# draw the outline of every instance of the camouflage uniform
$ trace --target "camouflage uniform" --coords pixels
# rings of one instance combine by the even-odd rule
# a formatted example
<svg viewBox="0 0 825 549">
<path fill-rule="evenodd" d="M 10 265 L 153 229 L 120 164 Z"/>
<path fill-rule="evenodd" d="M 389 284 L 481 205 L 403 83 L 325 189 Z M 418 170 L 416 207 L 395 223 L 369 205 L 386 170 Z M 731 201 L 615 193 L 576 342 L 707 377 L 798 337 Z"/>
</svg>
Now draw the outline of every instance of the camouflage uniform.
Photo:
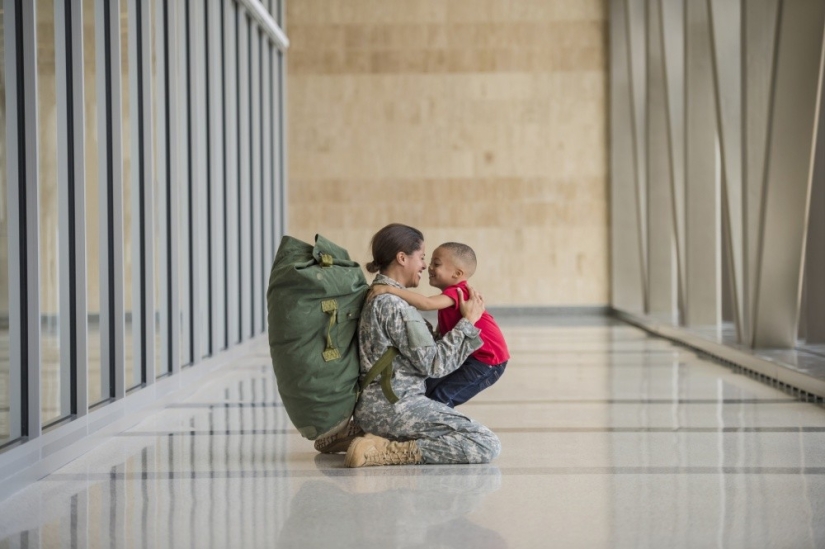
<svg viewBox="0 0 825 549">
<path fill-rule="evenodd" d="M 478 329 L 465 319 L 460 320 L 456 327 L 436 343 L 427 325 L 418 311 L 403 300 L 388 293 L 367 299 L 363 307 L 359 324 L 359 337 L 361 373 L 362 378 L 390 345 L 397 347 L 401 352 L 393 362 L 392 388 L 400 400 L 393 405 L 385 398 L 377 380 L 364 390 L 354 412 L 355 421 L 367 432 L 395 440 L 416 440 L 425 463 L 488 463 L 500 453 L 500 442 L 496 435 L 486 427 L 444 404 L 431 400 L 425 396 L 427 377 L 443 377 L 458 368 L 470 353 L 482 346 Z M 387 284 L 403 289 L 399 283 L 379 273 L 375 280 L 375 284 Z"/>
</svg>

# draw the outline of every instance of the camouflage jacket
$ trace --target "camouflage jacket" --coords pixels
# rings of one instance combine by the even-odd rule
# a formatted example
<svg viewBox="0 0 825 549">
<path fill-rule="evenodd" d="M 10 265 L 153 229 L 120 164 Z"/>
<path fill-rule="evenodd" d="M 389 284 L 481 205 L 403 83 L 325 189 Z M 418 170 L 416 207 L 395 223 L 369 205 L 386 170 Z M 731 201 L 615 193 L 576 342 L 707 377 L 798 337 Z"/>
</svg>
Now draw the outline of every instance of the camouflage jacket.
<svg viewBox="0 0 825 549">
<path fill-rule="evenodd" d="M 362 309 L 359 323 L 358 338 L 360 350 L 360 367 L 362 379 L 389 346 L 396 346 L 400 352 L 393 362 L 392 388 L 400 399 L 425 393 L 425 380 L 429 377 L 442 377 L 456 370 L 472 352 L 482 346 L 480 331 L 465 319 L 461 319 L 453 330 L 436 342 L 420 312 L 400 298 L 391 294 L 384 294 L 368 298 Z M 376 398 L 385 399 L 377 381 L 366 388 L 361 397 L 367 399 Z M 379 273 L 373 284 L 385 284 L 404 289 L 399 283 Z"/>
</svg>

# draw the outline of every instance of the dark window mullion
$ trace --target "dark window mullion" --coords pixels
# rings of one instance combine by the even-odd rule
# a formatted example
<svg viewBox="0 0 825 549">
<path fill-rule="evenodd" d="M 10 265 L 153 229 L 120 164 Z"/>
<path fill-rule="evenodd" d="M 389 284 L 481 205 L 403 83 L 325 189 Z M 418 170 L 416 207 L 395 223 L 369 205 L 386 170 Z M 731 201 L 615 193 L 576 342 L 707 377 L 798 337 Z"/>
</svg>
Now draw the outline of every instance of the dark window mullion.
<svg viewBox="0 0 825 549">
<path fill-rule="evenodd" d="M 147 366 L 148 360 L 146 349 L 149 349 L 148 316 L 150 309 L 150 298 L 147 294 L 147 253 L 146 225 L 144 221 L 146 217 L 146 194 L 148 186 L 151 182 L 146 181 L 145 164 L 145 148 L 146 130 L 144 116 L 145 111 L 144 80 L 143 36 L 143 3 L 139 0 L 136 4 L 136 49 L 137 65 L 136 69 L 137 85 L 137 100 L 138 165 L 137 192 L 139 216 L 136 224 L 133 219 L 132 225 L 138 227 L 137 235 L 138 241 L 139 263 L 138 270 L 139 274 L 140 299 L 137 305 L 141 329 L 139 336 L 141 346 L 143 350 L 139 366 L 141 370 L 141 381 L 145 384 L 148 378 Z M 135 315 L 134 304 L 132 314 Z"/>
<path fill-rule="evenodd" d="M 107 187 L 105 230 L 100 233 L 105 234 L 107 250 L 107 275 L 108 283 L 106 299 L 106 305 L 109 312 L 108 333 L 109 331 L 108 352 L 109 362 L 107 366 L 109 370 L 109 398 L 115 397 L 116 371 L 115 340 L 116 336 L 115 307 L 114 290 L 115 286 L 114 249 L 114 241 L 112 228 L 114 223 L 114 173 L 113 158 L 114 154 L 113 143 L 114 132 L 113 127 L 113 100 L 112 81 L 113 75 L 112 62 L 111 8 L 109 2 L 103 2 L 104 18 L 104 35 L 105 115 L 106 136 L 105 134 L 106 178 L 104 183 Z"/>
<path fill-rule="evenodd" d="M 249 313 L 250 333 L 255 336 L 255 308 L 254 303 L 255 297 L 256 279 L 254 255 L 254 241 L 255 227 L 254 218 L 255 202 L 253 167 L 252 169 L 255 148 L 254 129 L 255 122 L 254 117 L 254 89 L 252 76 L 254 71 L 253 60 L 253 48 L 255 29 L 252 24 L 251 19 L 247 18 L 248 76 L 248 80 L 249 144 L 249 164 L 250 168 L 249 189 L 249 219 L 250 235 L 248 245 L 250 250 L 249 263 L 250 270 L 249 277 L 251 300 Z"/>
<path fill-rule="evenodd" d="M 186 205 L 188 216 L 187 222 L 189 226 L 187 233 L 188 250 L 183 251 L 188 254 L 188 288 L 189 298 L 188 302 L 189 326 L 188 340 L 189 354 L 189 364 L 196 362 L 194 343 L 195 318 L 194 309 L 196 293 L 194 278 L 195 259 L 194 254 L 194 234 L 197 229 L 192 222 L 194 218 L 193 189 L 194 184 L 193 167 L 194 148 L 193 139 L 194 102 L 192 92 L 192 75 L 191 70 L 193 53 L 190 47 L 191 26 L 190 19 L 190 0 L 185 1 L 185 51 L 186 68 L 184 77 L 186 81 L 187 115 L 186 127 L 187 127 L 186 145 L 187 163 L 187 179 L 186 184 L 188 188 Z"/>
<path fill-rule="evenodd" d="M 272 220 L 270 229 L 272 234 L 272 248 L 270 252 L 273 258 L 279 244 L 277 237 L 278 231 L 277 227 L 278 217 L 276 210 L 276 195 L 278 192 L 278 176 L 276 172 L 276 161 L 277 155 L 275 152 L 277 142 L 276 135 L 277 126 L 275 121 L 279 119 L 279 115 L 276 115 L 278 108 L 275 98 L 275 82 L 277 71 L 277 58 L 278 50 L 273 46 L 269 46 L 269 63 L 270 67 L 269 74 L 269 92 L 268 99 L 270 103 L 270 119 L 269 123 L 270 141 L 270 149 L 267 153 L 270 163 L 270 183 L 271 187 L 270 204 L 270 213 Z"/>
<path fill-rule="evenodd" d="M 168 0 L 163 0 L 163 27 L 164 83 L 164 90 L 166 99 L 163 103 L 166 141 L 165 161 L 166 181 L 164 191 L 166 195 L 165 204 L 166 208 L 164 221 L 166 230 L 166 265 L 165 282 L 170 291 L 166 292 L 167 296 L 166 305 L 168 347 L 167 352 L 167 361 L 166 374 L 170 374 L 174 363 L 173 326 L 173 308 L 171 287 L 172 279 L 172 249 L 171 236 L 172 208 L 171 204 L 172 198 L 171 186 L 172 178 L 171 109 L 170 63 L 171 59 L 169 28 L 169 7 Z"/>
<path fill-rule="evenodd" d="M 71 320 L 77 318 L 78 303 L 77 288 L 77 262 L 76 199 L 75 190 L 76 186 L 75 173 L 76 166 L 75 157 L 74 81 L 75 77 L 73 63 L 73 36 L 72 29 L 73 13 L 72 2 L 66 2 L 65 7 L 65 52 L 66 74 L 67 133 L 66 137 L 67 147 L 68 220 L 69 244 L 68 250 L 69 276 L 68 282 L 69 302 L 68 319 L 70 336 L 69 347 L 70 393 L 70 414 L 78 414 L 78 333 L 77 324 Z"/>
<path fill-rule="evenodd" d="M 260 243 L 259 256 L 261 260 L 258 273 L 256 273 L 256 277 L 263 277 L 266 268 L 265 259 L 269 257 L 268 251 L 265 249 L 267 240 L 264 234 L 264 229 L 266 226 L 266 210 L 264 197 L 267 195 L 264 191 L 266 170 L 265 168 L 267 155 L 264 146 L 265 141 L 264 136 L 267 124 L 263 116 L 265 111 L 264 107 L 266 82 L 264 76 L 264 70 L 265 48 L 268 48 L 268 40 L 264 34 L 259 32 L 259 91 L 259 103 L 260 121 L 259 142 L 260 158 L 260 194 L 261 198 L 259 206 L 260 210 L 260 225 L 259 229 L 261 236 Z M 266 309 L 264 308 L 261 316 L 263 331 L 266 331 Z M 258 287 L 264 287 L 259 282 Z M 262 284 L 266 284 L 265 278 Z"/>
<path fill-rule="evenodd" d="M 237 100 L 237 147 L 238 151 L 237 156 L 238 160 L 237 167 L 238 184 L 236 189 L 238 197 L 238 202 L 237 206 L 238 210 L 238 275 L 239 289 L 238 293 L 239 301 L 239 319 L 242 319 L 244 306 L 243 295 L 241 288 L 243 277 L 243 237 L 242 226 L 243 220 L 241 198 L 241 187 L 243 183 L 241 167 L 243 163 L 241 141 L 242 124 L 241 123 L 242 118 L 241 113 L 242 108 L 241 79 L 241 47 L 240 40 L 241 10 L 237 8 L 236 13 L 236 31 L 235 35 L 236 43 L 236 78 L 237 92 L 236 96 Z M 243 340 L 243 323 L 241 320 L 239 323 L 239 342 Z"/>
<path fill-rule="evenodd" d="M 28 326 L 29 322 L 28 305 L 28 270 L 27 191 L 25 183 L 27 179 L 26 150 L 26 99 L 24 60 L 24 49 L 23 0 L 15 0 L 15 12 L 16 70 L 18 125 L 17 129 L 18 141 L 18 181 L 17 179 L 19 216 L 19 256 L 20 262 L 18 266 L 20 274 L 20 359 L 21 377 L 20 381 L 21 399 L 21 437 L 29 437 L 29 388 L 30 382 L 28 374 L 29 354 L 28 344 L 29 340 Z"/>
<path fill-rule="evenodd" d="M 210 121 L 213 114 L 211 109 L 209 47 L 209 8 L 204 7 L 204 42 L 203 46 L 206 53 L 204 66 L 205 70 L 205 100 L 207 117 L 205 127 L 206 149 L 207 153 L 205 161 L 207 166 L 205 183 L 206 191 L 206 230 L 207 234 L 206 259 L 206 274 L 207 294 L 209 301 L 207 305 L 207 324 L 208 328 L 206 336 L 207 355 L 215 352 L 213 338 L 212 340 L 214 318 L 212 304 L 213 295 L 212 250 L 213 235 L 212 218 L 213 207 L 212 202 L 212 172 L 210 158 L 212 152 L 211 145 L 211 126 Z"/>
<path fill-rule="evenodd" d="M 223 195 L 223 221 L 224 233 L 228 233 L 228 212 L 227 203 L 228 199 L 227 184 L 229 175 L 228 168 L 229 148 L 227 144 L 227 95 L 225 87 L 222 94 L 221 115 L 222 119 L 223 145 L 222 183 Z M 221 238 L 224 251 L 223 279 L 224 283 L 224 299 L 225 319 L 229 314 L 229 264 L 227 260 L 229 252 L 227 235 L 223 234 Z M 221 83 L 226 82 L 226 55 L 224 46 L 226 42 L 225 15 L 220 12 L 220 28 L 221 38 L 220 42 L 221 74 Z M 228 348 L 230 344 L 229 329 L 229 322 L 224 320 L 224 346 Z"/>
</svg>

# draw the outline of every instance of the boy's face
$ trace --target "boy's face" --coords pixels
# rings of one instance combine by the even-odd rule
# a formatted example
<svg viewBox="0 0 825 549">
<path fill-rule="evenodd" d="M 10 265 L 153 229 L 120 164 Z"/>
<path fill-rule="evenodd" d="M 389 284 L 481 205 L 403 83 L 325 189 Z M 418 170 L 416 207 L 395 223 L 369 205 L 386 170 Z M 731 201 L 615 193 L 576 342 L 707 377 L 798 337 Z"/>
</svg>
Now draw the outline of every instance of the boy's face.
<svg viewBox="0 0 825 549">
<path fill-rule="evenodd" d="M 428 270 L 429 276 L 429 282 L 431 286 L 442 290 L 461 281 L 461 273 L 459 268 L 455 263 L 452 254 L 448 251 L 442 248 L 437 248 L 433 253 Z"/>
</svg>

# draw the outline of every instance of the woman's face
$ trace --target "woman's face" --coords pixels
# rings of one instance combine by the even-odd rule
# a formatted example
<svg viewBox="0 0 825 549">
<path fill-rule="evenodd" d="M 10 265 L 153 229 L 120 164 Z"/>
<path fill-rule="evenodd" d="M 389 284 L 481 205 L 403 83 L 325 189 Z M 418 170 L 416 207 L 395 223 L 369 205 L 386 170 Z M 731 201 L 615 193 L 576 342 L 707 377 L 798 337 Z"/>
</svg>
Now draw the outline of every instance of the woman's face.
<svg viewBox="0 0 825 549">
<path fill-rule="evenodd" d="M 421 279 L 421 274 L 427 267 L 425 256 L 425 245 L 422 241 L 421 247 L 411 254 L 399 254 L 402 258 L 400 262 L 403 272 L 405 280 L 398 280 L 406 287 L 417 287 Z"/>
</svg>

